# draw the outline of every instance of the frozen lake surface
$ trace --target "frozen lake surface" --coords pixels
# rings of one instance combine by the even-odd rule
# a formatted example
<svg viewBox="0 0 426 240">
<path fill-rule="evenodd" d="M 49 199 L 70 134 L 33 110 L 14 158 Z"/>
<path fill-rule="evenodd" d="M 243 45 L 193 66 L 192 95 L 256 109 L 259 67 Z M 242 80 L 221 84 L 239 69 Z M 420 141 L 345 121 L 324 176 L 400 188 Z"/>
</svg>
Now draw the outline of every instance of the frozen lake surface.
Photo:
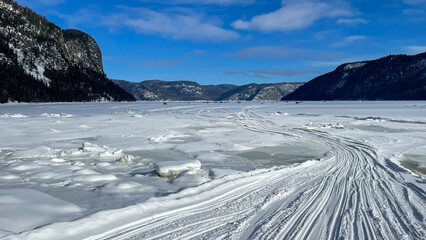
<svg viewBox="0 0 426 240">
<path fill-rule="evenodd" d="M 361 239 L 426 239 L 426 187 L 425 183 L 426 149 L 426 102 L 305 102 L 299 105 L 292 102 L 252 102 L 232 103 L 170 102 L 166 105 L 158 102 L 138 102 L 132 103 L 9 104 L 0 106 L 0 238 L 11 239 L 97 239 L 187 239 L 191 237 L 201 239 Z"/>
</svg>

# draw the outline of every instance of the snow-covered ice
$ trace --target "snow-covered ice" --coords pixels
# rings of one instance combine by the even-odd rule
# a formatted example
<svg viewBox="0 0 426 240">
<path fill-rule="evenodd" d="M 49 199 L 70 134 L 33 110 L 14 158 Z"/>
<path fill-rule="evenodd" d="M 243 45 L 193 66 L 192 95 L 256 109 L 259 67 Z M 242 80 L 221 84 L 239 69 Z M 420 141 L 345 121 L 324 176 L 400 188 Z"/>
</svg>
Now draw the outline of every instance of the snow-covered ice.
<svg viewBox="0 0 426 240">
<path fill-rule="evenodd" d="M 198 160 L 193 160 L 191 161 L 171 161 L 159 162 L 155 164 L 155 167 L 158 174 L 163 177 L 175 177 L 185 170 L 200 170 L 201 168 L 201 162 Z"/>
<path fill-rule="evenodd" d="M 11 239 L 154 239 L 224 239 L 426 239 L 426 191 L 425 178 L 426 154 L 426 102 L 408 102 L 304 102 L 300 104 L 281 102 L 204 103 L 198 102 L 169 102 L 166 106 L 159 102 L 113 103 L 25 104 L 10 103 L 0 106 L 0 237 Z"/>
<path fill-rule="evenodd" d="M 0 234 L 15 233 L 19 233 L 26 230 L 59 221 L 71 220 L 80 215 L 80 208 L 75 205 L 55 198 L 46 194 L 30 189 L 11 188 L 9 189 L 0 189 L 0 225 L 1 227 Z"/>
<path fill-rule="evenodd" d="M 19 114 L 10 114 L 4 113 L 6 114 L 2 114 L 1 113 L 0 118 L 23 118 L 28 117 L 22 114 L 17 113 Z"/>
</svg>

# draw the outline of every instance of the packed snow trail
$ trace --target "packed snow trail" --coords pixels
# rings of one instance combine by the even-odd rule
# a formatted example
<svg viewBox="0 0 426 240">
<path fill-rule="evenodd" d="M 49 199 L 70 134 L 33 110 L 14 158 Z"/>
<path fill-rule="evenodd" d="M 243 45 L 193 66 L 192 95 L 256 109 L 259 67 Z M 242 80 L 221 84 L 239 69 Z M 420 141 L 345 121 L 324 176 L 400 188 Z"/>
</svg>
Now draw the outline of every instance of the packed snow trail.
<svg viewBox="0 0 426 240">
<path fill-rule="evenodd" d="M 75 228 L 69 238 L 106 239 L 426 239 L 426 194 L 423 180 L 417 179 L 415 184 L 409 181 L 388 161 L 382 158 L 372 147 L 355 140 L 312 129 L 286 129 L 256 115 L 249 108 L 244 111 L 226 118 L 252 131 L 283 135 L 284 137 L 317 141 L 327 144 L 332 149 L 323 159 L 310 161 L 292 167 L 279 167 L 226 176 L 185 190 L 122 210 L 122 217 L 107 219 L 103 222 L 98 221 L 90 232 L 78 232 L 79 228 L 100 219 L 109 213 L 101 213 L 76 221 L 75 225 L 55 224 L 50 228 L 35 230 L 22 236 L 38 239 L 56 229 Z M 114 214 L 121 210 L 111 210 Z"/>
</svg>

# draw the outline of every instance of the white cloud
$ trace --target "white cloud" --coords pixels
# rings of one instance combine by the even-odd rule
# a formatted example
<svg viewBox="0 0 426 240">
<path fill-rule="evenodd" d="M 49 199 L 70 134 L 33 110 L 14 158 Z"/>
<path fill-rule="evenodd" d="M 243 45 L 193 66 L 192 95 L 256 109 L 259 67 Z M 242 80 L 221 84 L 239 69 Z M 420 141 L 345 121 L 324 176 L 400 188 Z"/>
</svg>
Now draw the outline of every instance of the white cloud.
<svg viewBox="0 0 426 240">
<path fill-rule="evenodd" d="M 265 69 L 259 69 L 243 71 L 226 71 L 225 74 L 230 75 L 240 75 L 250 77 L 263 78 L 267 78 L 266 75 L 290 76 L 304 75 L 307 74 L 320 74 L 321 72 L 310 70 L 285 70 L 279 69 L 267 68 Z"/>
<path fill-rule="evenodd" d="M 337 31 L 335 30 L 325 30 L 327 31 L 322 31 L 315 33 L 313 37 L 316 39 L 320 40 L 327 39 L 335 38 L 335 37 L 337 33 Z"/>
<path fill-rule="evenodd" d="M 209 52 L 207 50 L 197 49 L 191 52 L 192 55 L 199 56 L 205 55 Z"/>
<path fill-rule="evenodd" d="M 157 3 L 162 4 L 174 5 L 177 4 L 185 4 L 204 5 L 217 5 L 221 6 L 240 5 L 246 5 L 254 3 L 254 0 L 141 0 L 141 2 Z"/>
<path fill-rule="evenodd" d="M 53 6 L 65 2 L 65 0 L 17 0 L 18 3 L 22 5 L 34 7 L 34 6 L 47 5 Z"/>
<path fill-rule="evenodd" d="M 323 60 L 332 60 L 341 58 L 343 54 L 339 52 L 324 51 L 320 50 L 304 49 L 294 49 L 286 48 L 278 46 L 260 46 L 256 47 L 250 47 L 243 49 L 236 53 L 229 56 L 238 59 L 286 59 Z"/>
<path fill-rule="evenodd" d="M 222 23 L 219 18 L 212 16 L 208 17 L 204 14 L 196 13 L 187 8 L 172 8 L 161 11 L 156 11 L 145 8 L 132 8 L 119 6 L 117 13 L 110 15 L 105 15 L 101 14 L 94 9 L 81 9 L 71 14 L 63 14 L 52 11 L 49 13 L 63 19 L 67 22 L 68 27 L 75 27 L 82 24 L 102 25 L 110 28 L 110 31 L 115 32 L 121 28 L 126 27 L 131 29 L 138 33 L 148 35 L 155 35 L 176 40 L 187 40 L 197 42 L 203 41 L 214 42 L 226 41 L 238 39 L 241 36 L 236 32 L 232 30 L 228 30 L 221 27 Z"/>
<path fill-rule="evenodd" d="M 424 10 L 422 9 L 404 9 L 403 12 L 403 14 L 408 15 L 420 15 L 424 14 Z"/>
<path fill-rule="evenodd" d="M 358 35 L 354 35 L 356 36 L 351 36 L 345 37 L 344 42 L 347 43 L 351 43 L 358 40 L 362 40 L 366 39 L 366 36 Z"/>
<path fill-rule="evenodd" d="M 426 0 L 403 0 L 404 3 L 414 5 L 425 3 L 426 3 Z"/>
<path fill-rule="evenodd" d="M 66 0 L 39 0 L 37 1 L 46 5 L 56 5 L 65 1 Z"/>
<path fill-rule="evenodd" d="M 286 31 L 291 31 L 305 28 L 311 25 L 318 20 L 325 18 L 348 17 L 355 15 L 354 10 L 349 5 L 349 4 L 343 1 L 335 1 L 329 2 L 314 0 L 284 0 L 282 3 L 282 7 L 276 11 L 260 15 L 253 17 L 250 21 L 238 20 L 232 23 L 232 26 L 237 29 L 246 30 L 258 30 L 263 32 Z"/>
<path fill-rule="evenodd" d="M 338 19 L 337 22 L 339 24 L 355 25 L 362 24 L 367 24 L 369 21 L 365 19 L 361 18 L 351 18 L 353 19 L 349 18 L 345 18 L 347 19 Z"/>
<path fill-rule="evenodd" d="M 71 14 L 64 14 L 57 11 L 48 11 L 48 13 L 62 19 L 66 22 L 68 28 L 77 28 L 79 25 L 84 24 L 90 23 L 91 24 L 95 23 L 99 23 L 103 17 L 98 14 L 92 9 L 82 8 Z"/>
<path fill-rule="evenodd" d="M 144 67 L 167 67 L 179 65 L 183 64 L 186 61 L 183 59 L 178 59 L 174 60 L 175 59 L 171 60 L 153 60 L 147 61 L 144 63 Z"/>
<path fill-rule="evenodd" d="M 342 47 L 346 46 L 351 43 L 356 41 L 363 40 L 364 40 L 368 37 L 360 35 L 359 35 L 355 35 L 353 36 L 349 36 L 345 37 L 343 41 L 335 44 L 334 43 L 333 47 Z"/>
<path fill-rule="evenodd" d="M 426 52 L 426 46 L 408 46 L 403 48 L 407 51 L 409 52 L 407 53 L 413 54 L 417 54 Z"/>
<path fill-rule="evenodd" d="M 192 13 L 191 11 L 169 12 L 164 12 L 154 11 L 146 8 L 132 9 L 123 8 L 125 12 L 104 18 L 103 25 L 112 26 L 125 26 L 134 30 L 138 33 L 150 35 L 159 35 L 163 37 L 168 37 L 177 40 L 204 41 L 218 42 L 221 41 L 234 40 L 239 38 L 239 34 L 231 30 L 227 30 L 221 27 L 217 21 L 209 21 L 204 15 Z"/>
</svg>

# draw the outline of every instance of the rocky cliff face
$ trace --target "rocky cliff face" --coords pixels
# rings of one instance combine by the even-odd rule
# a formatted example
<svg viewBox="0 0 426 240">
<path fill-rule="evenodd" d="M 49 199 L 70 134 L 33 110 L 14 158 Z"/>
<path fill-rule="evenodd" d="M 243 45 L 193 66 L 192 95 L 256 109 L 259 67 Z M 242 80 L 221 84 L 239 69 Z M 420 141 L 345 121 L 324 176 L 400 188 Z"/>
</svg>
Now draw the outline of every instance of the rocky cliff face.
<svg viewBox="0 0 426 240">
<path fill-rule="evenodd" d="M 106 100 L 110 101 L 135 100 L 132 96 L 109 81 L 103 72 L 101 52 L 94 39 L 87 34 L 77 30 L 63 30 L 43 17 L 34 13 L 31 9 L 22 7 L 12 0 L 0 0 L 0 97 L 0 102 L 15 101 L 35 102 L 44 101 L 91 101 Z"/>
<path fill-rule="evenodd" d="M 135 83 L 121 80 L 114 80 L 115 83 L 120 86 L 133 95 L 139 100 L 152 101 L 162 101 L 166 100 L 177 101 L 209 100 L 242 101 L 250 101 L 279 100 L 302 85 L 304 83 L 288 83 L 266 84 L 250 84 L 242 86 L 230 85 L 231 84 L 213 85 L 201 85 L 195 82 L 185 81 L 177 81 L 169 82 L 157 80 L 145 81 L 139 83 Z"/>
<path fill-rule="evenodd" d="M 79 30 L 73 29 L 68 29 L 62 31 L 64 39 L 66 52 L 69 60 L 72 64 L 76 65 L 80 65 L 86 68 L 102 74 L 104 74 L 103 70 L 101 50 L 95 40 L 89 35 Z"/>
<path fill-rule="evenodd" d="M 426 100 L 426 53 L 422 53 L 414 56 L 400 55 L 393 55 L 370 61 L 347 63 L 338 67 L 332 72 L 325 74 L 314 79 L 304 85 L 291 94 L 283 98 L 283 100 Z"/>
</svg>

